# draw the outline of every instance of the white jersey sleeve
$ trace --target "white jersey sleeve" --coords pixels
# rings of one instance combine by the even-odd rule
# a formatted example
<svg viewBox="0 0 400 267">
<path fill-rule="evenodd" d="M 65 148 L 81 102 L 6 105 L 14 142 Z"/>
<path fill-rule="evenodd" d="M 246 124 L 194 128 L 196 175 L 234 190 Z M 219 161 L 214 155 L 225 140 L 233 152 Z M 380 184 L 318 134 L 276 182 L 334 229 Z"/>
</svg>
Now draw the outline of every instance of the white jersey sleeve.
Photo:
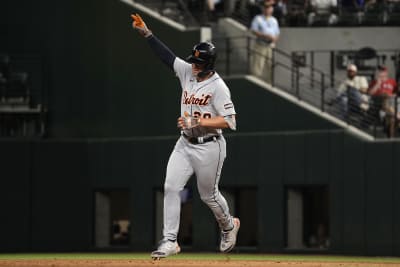
<svg viewBox="0 0 400 267">
<path fill-rule="evenodd" d="M 214 96 L 212 102 L 212 104 L 217 112 L 218 115 L 223 117 L 236 114 L 235 110 L 234 105 L 231 99 L 231 95 L 229 90 L 225 83 L 221 80 L 220 81 L 215 89 Z"/>
<path fill-rule="evenodd" d="M 183 83 L 189 78 L 191 74 L 191 64 L 190 64 L 178 57 L 176 57 L 173 66 L 176 75 L 179 79 L 183 88 L 184 88 Z"/>
</svg>

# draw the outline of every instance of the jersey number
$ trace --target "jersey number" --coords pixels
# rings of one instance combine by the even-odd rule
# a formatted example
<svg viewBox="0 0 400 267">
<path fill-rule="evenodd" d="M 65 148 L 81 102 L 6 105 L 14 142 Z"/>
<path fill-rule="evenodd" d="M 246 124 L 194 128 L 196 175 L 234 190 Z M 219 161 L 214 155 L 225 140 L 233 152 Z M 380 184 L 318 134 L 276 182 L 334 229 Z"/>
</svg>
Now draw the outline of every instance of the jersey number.
<svg viewBox="0 0 400 267">
<path fill-rule="evenodd" d="M 203 116 L 200 112 L 196 111 L 193 113 L 194 117 L 198 118 L 198 117 L 202 118 L 201 117 L 205 119 L 211 118 L 211 114 L 209 113 L 203 113 Z"/>
</svg>

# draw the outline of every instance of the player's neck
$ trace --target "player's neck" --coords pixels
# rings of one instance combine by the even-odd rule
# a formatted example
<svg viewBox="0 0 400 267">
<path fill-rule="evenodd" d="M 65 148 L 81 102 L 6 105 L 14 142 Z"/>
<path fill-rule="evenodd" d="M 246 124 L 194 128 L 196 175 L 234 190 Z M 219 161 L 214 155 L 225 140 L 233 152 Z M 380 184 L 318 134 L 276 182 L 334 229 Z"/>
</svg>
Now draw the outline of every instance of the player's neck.
<svg viewBox="0 0 400 267">
<path fill-rule="evenodd" d="M 199 77 L 197 76 L 196 78 L 197 82 L 201 82 L 206 80 L 210 78 L 215 72 L 213 71 L 211 72 L 205 76 L 203 77 Z"/>
</svg>

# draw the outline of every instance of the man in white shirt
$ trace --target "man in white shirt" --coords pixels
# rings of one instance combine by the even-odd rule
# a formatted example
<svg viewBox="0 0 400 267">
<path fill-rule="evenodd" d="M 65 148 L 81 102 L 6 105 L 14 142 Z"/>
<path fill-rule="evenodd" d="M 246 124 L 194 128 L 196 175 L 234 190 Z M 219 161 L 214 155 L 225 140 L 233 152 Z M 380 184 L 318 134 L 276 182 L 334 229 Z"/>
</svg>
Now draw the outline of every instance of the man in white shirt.
<svg viewBox="0 0 400 267">
<path fill-rule="evenodd" d="M 271 1 L 265 1 L 263 8 L 263 13 L 254 17 L 251 24 L 251 31 L 255 34 L 257 38 L 252 49 L 251 68 L 250 70 L 251 74 L 255 75 L 263 79 L 269 83 L 271 83 L 272 79 L 272 50 L 279 37 L 280 31 L 278 22 L 276 18 L 272 16 L 274 10 L 273 5 Z"/>
<path fill-rule="evenodd" d="M 356 115 L 356 116 L 360 114 L 360 112 L 367 111 L 369 107 L 369 97 L 367 93 L 368 89 L 368 82 L 366 77 L 357 75 L 357 66 L 353 64 L 349 64 L 347 67 L 347 77 L 340 85 L 337 90 L 337 96 L 342 102 L 343 113 L 347 115 L 347 116 Z"/>
<path fill-rule="evenodd" d="M 322 17 L 326 17 L 328 25 L 332 25 L 337 23 L 338 19 L 337 15 L 333 13 L 333 9 L 337 8 L 337 0 L 311 0 L 310 3 L 312 11 L 308 14 L 308 25 L 313 25 L 315 21 L 315 17 L 317 16 Z"/>
</svg>

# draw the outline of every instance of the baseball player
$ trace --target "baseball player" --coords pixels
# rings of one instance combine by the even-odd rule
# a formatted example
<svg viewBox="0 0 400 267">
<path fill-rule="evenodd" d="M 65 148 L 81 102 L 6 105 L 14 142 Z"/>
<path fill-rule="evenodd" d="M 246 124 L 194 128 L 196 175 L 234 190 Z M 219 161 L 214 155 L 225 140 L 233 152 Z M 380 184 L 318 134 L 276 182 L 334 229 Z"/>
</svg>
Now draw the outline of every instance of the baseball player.
<svg viewBox="0 0 400 267">
<path fill-rule="evenodd" d="M 218 187 L 223 163 L 226 156 L 226 143 L 222 133 L 222 128 L 236 129 L 235 110 L 230 97 L 230 91 L 224 82 L 214 69 L 214 65 L 216 58 L 216 50 L 213 44 L 205 42 L 195 45 L 190 56 L 185 61 L 178 57 L 149 30 L 140 15 L 132 15 L 133 22 L 132 27 L 146 38 L 150 47 L 155 53 L 170 69 L 174 71 L 179 79 L 182 88 L 181 107 L 181 115 L 177 120 L 177 125 L 181 130 L 181 135 L 176 144 L 168 162 L 164 187 L 164 202 L 163 237 L 157 249 L 150 254 L 153 259 L 158 259 L 179 253 L 180 248 L 177 242 L 177 236 L 179 228 L 181 203 L 179 194 L 193 174 L 196 174 L 198 191 L 202 199 L 213 212 L 221 230 L 220 252 L 229 252 L 234 248 L 238 231 L 240 227 L 240 220 L 231 216 L 226 200 L 221 194 Z"/>
</svg>

